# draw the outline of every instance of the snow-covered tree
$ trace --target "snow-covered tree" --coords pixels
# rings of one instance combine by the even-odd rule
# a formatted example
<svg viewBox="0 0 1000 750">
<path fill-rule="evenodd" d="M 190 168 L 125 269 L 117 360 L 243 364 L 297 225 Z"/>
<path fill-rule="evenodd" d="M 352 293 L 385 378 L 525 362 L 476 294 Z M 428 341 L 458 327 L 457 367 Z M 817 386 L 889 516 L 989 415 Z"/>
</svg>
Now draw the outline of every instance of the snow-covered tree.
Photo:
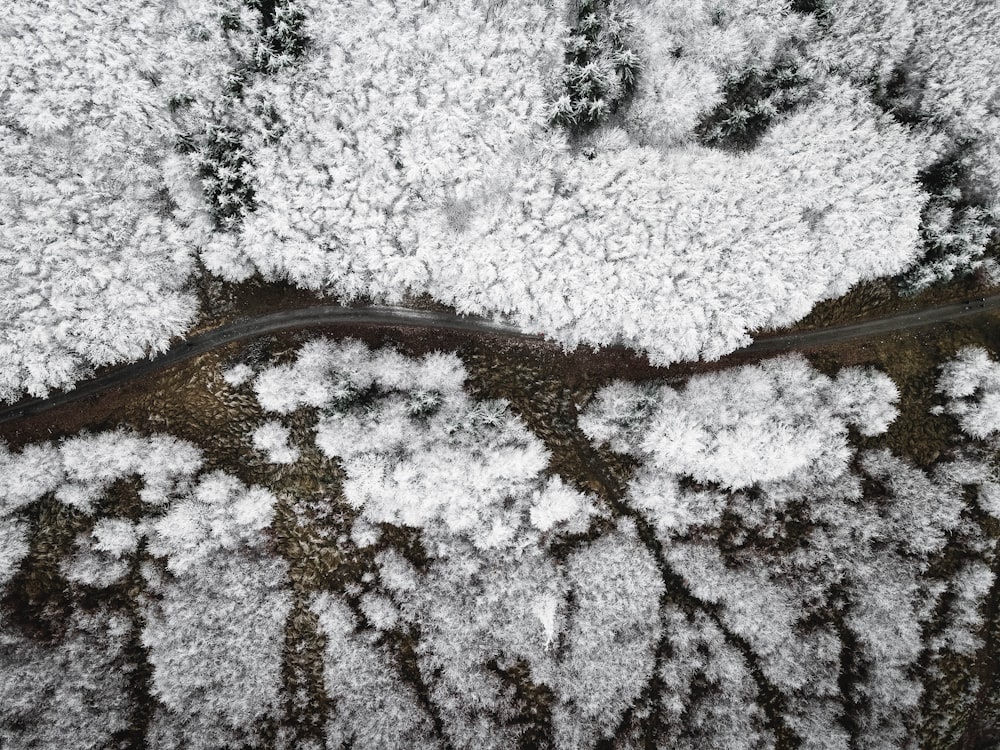
<svg viewBox="0 0 1000 750">
<path fill-rule="evenodd" d="M 581 428 L 597 441 L 610 443 L 613 449 L 641 456 L 659 470 L 733 488 L 792 477 L 806 468 L 825 477 L 836 477 L 845 469 L 850 453 L 847 443 L 847 426 L 854 423 L 864 435 L 882 433 L 896 414 L 891 404 L 897 396 L 894 384 L 882 374 L 857 370 L 843 370 L 835 381 L 816 372 L 800 357 L 771 359 L 761 364 L 691 378 L 681 392 L 666 386 L 651 390 L 618 382 L 599 392 L 592 406 L 581 418 Z"/>
<path fill-rule="evenodd" d="M 761 706 L 761 696 L 747 661 L 723 630 L 704 612 L 687 614 L 672 608 L 665 617 L 665 632 L 671 647 L 669 658 L 664 659 L 657 675 L 662 682 L 664 693 L 660 702 L 659 717 L 664 728 L 663 737 L 680 750 L 696 750 L 707 747 L 721 747 L 746 749 L 775 747 L 774 733 L 766 727 L 767 717 Z"/>
<path fill-rule="evenodd" d="M 914 22 L 908 0 L 876 0 L 872 3 L 861 0 L 823 0 L 823 29 L 810 40 L 809 55 L 822 69 L 834 71 L 874 91 L 879 91 L 886 87 L 907 55 L 914 38 Z"/>
<path fill-rule="evenodd" d="M 290 607 L 290 596 L 284 591 L 286 563 L 238 547 L 211 552 L 182 574 L 162 578 L 151 572 L 147 583 L 156 597 L 144 610 L 146 625 L 141 636 L 153 668 L 152 693 L 161 704 L 150 729 L 150 740 L 157 747 L 210 748 L 241 747 L 254 737 L 257 723 L 280 712 L 281 658 L 285 620 Z"/>
<path fill-rule="evenodd" d="M 565 59 L 561 75 L 562 88 L 552 107 L 552 122 L 578 133 L 600 124 L 620 106 L 632 93 L 639 75 L 640 61 L 638 54 L 630 46 L 631 38 L 635 34 L 628 5 L 618 0 L 579 0 L 576 9 L 576 20 L 566 42 Z"/>
<path fill-rule="evenodd" d="M 962 429 L 969 436 L 982 439 L 993 438 L 1000 430 L 1000 364 L 995 361 L 986 350 L 980 347 L 967 347 L 959 352 L 956 357 L 942 366 L 937 389 L 948 398 L 945 409 L 957 418 Z"/>
<path fill-rule="evenodd" d="M 638 541 L 635 527 L 628 522 L 622 522 L 619 529 L 573 555 L 567 562 L 566 573 L 573 599 L 573 607 L 567 615 L 564 646 L 549 678 L 557 696 L 552 717 L 554 746 L 560 748 L 593 747 L 598 740 L 611 738 L 624 712 L 638 699 L 643 686 L 651 677 L 656 666 L 655 653 L 661 629 L 659 607 L 663 584 L 654 557 Z"/>
<path fill-rule="evenodd" d="M 313 603 L 313 610 L 318 614 L 321 631 L 325 637 L 324 672 L 327 694 L 334 702 L 334 708 L 325 733 L 328 747 L 352 746 L 360 749 L 413 750 L 438 747 L 430 717 L 420 707 L 418 699 L 412 688 L 400 680 L 384 650 L 376 644 L 376 633 L 357 633 L 357 620 L 347 605 L 332 595 L 323 594 Z"/>
<path fill-rule="evenodd" d="M 736 85 L 741 79 L 770 70 L 791 41 L 809 36 L 816 21 L 810 17 L 790 12 L 788 0 L 769 0 L 755 3 L 742 0 L 679 2 L 671 0 L 645 0 L 635 4 L 635 26 L 639 41 L 637 50 L 643 66 L 636 88 L 635 98 L 624 119 L 628 130 L 641 144 L 669 147 L 693 141 L 699 123 L 724 104 L 726 84 Z"/>
<path fill-rule="evenodd" d="M 323 414 L 316 425 L 316 444 L 323 453 L 342 462 L 347 474 L 344 485 L 346 499 L 368 525 L 388 523 L 420 528 L 441 522 L 454 534 L 468 534 L 475 547 L 487 549 L 517 545 L 519 526 L 531 527 L 535 535 L 555 529 L 582 531 L 594 510 L 593 501 L 568 487 L 557 477 L 545 478 L 543 474 L 548 458 L 546 450 L 502 401 L 473 402 L 463 391 L 464 369 L 457 357 L 434 353 L 412 362 L 391 349 L 372 351 L 359 342 L 335 343 L 318 339 L 303 346 L 295 362 L 262 370 L 253 386 L 264 409 L 284 414 L 301 405 L 318 406 Z M 360 393 L 379 396 L 361 406 L 354 403 Z"/>
<path fill-rule="evenodd" d="M 899 40 L 896 49 L 911 36 L 913 40 L 881 95 L 885 105 L 926 133 L 929 139 L 920 180 L 931 197 L 922 217 L 922 237 L 926 258 L 906 277 L 907 288 L 917 290 L 993 263 L 982 258 L 991 240 L 995 240 L 1000 219 L 1000 112 L 997 77 L 1000 72 L 994 28 L 1000 20 L 1000 10 L 991 2 L 970 2 L 958 7 L 940 0 L 892 4 L 892 15 L 898 19 Z M 866 55 L 864 33 L 853 37 L 854 49 Z"/>
</svg>

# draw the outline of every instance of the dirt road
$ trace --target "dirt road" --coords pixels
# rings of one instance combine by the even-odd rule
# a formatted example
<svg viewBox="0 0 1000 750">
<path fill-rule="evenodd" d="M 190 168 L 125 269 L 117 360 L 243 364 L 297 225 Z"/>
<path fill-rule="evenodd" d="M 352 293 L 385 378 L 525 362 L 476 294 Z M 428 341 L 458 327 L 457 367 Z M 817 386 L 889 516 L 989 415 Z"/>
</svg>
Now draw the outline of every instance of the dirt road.
<svg viewBox="0 0 1000 750">
<path fill-rule="evenodd" d="M 508 339 L 544 341 L 542 336 L 524 332 L 514 327 L 479 318 L 399 307 L 371 307 L 349 308 L 331 305 L 292 309 L 234 321 L 176 343 L 166 352 L 153 358 L 112 369 L 91 380 L 81 382 L 73 390 L 43 399 L 31 399 L 0 409 L 0 424 L 53 409 L 100 393 L 132 379 L 144 376 L 225 345 L 269 334 L 320 327 L 357 327 L 395 329 L 443 330 L 493 335 Z M 890 315 L 853 324 L 801 332 L 765 334 L 739 353 L 764 356 L 840 343 L 851 340 L 898 333 L 919 327 L 951 321 L 1000 308 L 1000 293 L 967 302 Z"/>
</svg>

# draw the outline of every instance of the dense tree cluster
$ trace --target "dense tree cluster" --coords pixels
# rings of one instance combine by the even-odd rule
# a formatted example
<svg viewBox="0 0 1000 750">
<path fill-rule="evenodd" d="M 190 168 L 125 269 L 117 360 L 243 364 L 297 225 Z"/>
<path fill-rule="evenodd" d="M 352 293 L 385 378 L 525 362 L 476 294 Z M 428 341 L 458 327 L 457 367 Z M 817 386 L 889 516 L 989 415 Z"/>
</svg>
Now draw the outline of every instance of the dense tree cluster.
<svg viewBox="0 0 1000 750">
<path fill-rule="evenodd" d="M 1000 104 L 998 45 L 994 31 L 1000 20 L 1000 10 L 991 2 L 974 2 L 963 6 L 959 14 L 950 3 L 934 0 L 928 2 L 890 3 L 886 6 L 908 6 L 908 18 L 898 26 L 901 41 L 912 36 L 912 42 L 888 84 L 883 98 L 891 109 L 929 137 L 929 163 L 919 177 L 931 197 L 922 219 L 926 261 L 907 278 L 910 288 L 919 289 L 939 280 L 946 280 L 981 266 L 990 241 L 997 237 L 1000 215 Z"/>
<path fill-rule="evenodd" d="M 328 746 L 429 748 L 544 746 L 571 748 L 658 743 L 680 748 L 727 747 L 883 748 L 912 745 L 918 735 L 953 737 L 954 715 L 974 706 L 977 684 L 969 673 L 942 715 L 939 685 L 952 679 L 955 660 L 974 659 L 984 647 L 982 602 L 993 586 L 992 546 L 979 519 L 1000 516 L 1000 483 L 985 457 L 966 447 L 928 471 L 882 450 L 854 451 L 848 432 L 873 437 L 885 432 L 895 415 L 896 387 L 880 373 L 852 367 L 828 378 L 795 357 L 693 378 L 682 388 L 614 383 L 597 392 L 578 421 L 598 462 L 625 453 L 632 468 L 618 496 L 597 495 L 552 472 L 549 451 L 503 400 L 474 400 L 464 389 L 466 370 L 456 356 L 434 353 L 412 360 L 393 350 L 316 339 L 285 365 L 231 367 L 227 378 L 254 392 L 269 418 L 248 436 L 267 452 L 297 447 L 296 466 L 313 450 L 302 443 L 302 415 L 313 423 L 316 447 L 343 469 L 340 549 L 366 561 L 353 579 L 295 593 L 315 623 L 324 703 L 322 733 Z M 150 747 L 251 747 L 283 719 L 283 643 L 292 608 L 288 563 L 270 552 L 277 496 L 219 471 L 203 472 L 200 451 L 176 439 L 112 431 L 0 453 L 3 608 L 0 637 L 0 739 L 15 746 L 52 747 L 70 731 L 92 746 L 108 746 L 138 730 Z M 993 436 L 999 423 L 987 404 L 997 366 L 982 350 L 967 350 L 942 370 L 940 389 L 960 421 L 975 413 L 972 435 Z M 60 600 L 11 611 L 11 597 L 29 596 L 25 581 L 47 563 Z M 43 517 L 64 513 L 75 534 L 41 561 Z M 30 630 L 48 621 L 46 638 Z"/>
<path fill-rule="evenodd" d="M 170 161 L 175 125 L 171 102 L 212 96 L 223 85 L 231 57 L 218 28 L 218 15 L 227 2 L 175 2 L 168 8 L 142 0 L 95 7 L 85 2 L 36 2 L 12 7 L 0 22 L 0 211 L 0 263 L 3 304 L 0 310 L 0 399 L 11 400 L 27 392 L 40 396 L 53 387 L 67 388 L 92 366 L 130 361 L 164 348 L 170 337 L 182 332 L 193 320 L 197 306 L 183 285 L 193 267 L 195 249 L 208 226 L 173 202 L 171 186 L 190 178 L 172 171 Z"/>
<path fill-rule="evenodd" d="M 639 543 L 634 525 L 624 522 L 594 543 L 581 545 L 562 565 L 547 552 L 560 538 L 587 530 L 591 518 L 605 515 L 592 498 L 568 487 L 559 477 L 546 477 L 547 452 L 503 402 L 473 402 L 462 389 L 464 369 L 455 357 L 433 354 L 412 362 L 389 350 L 371 351 L 361 344 L 316 341 L 303 347 L 296 362 L 262 370 L 254 384 L 263 406 L 280 414 L 304 404 L 320 408 L 315 440 L 321 450 L 343 462 L 345 500 L 359 511 L 352 536 L 361 547 L 374 547 L 380 588 L 360 597 L 361 621 L 342 598 L 322 595 L 314 604 L 327 639 L 325 669 L 326 690 L 339 702 L 326 730 L 331 745 L 353 736 L 363 747 L 398 746 L 439 747 L 441 740 L 432 733 L 434 715 L 451 746 L 510 747 L 525 739 L 527 728 L 509 724 L 513 698 L 506 673 L 528 668 L 528 678 L 552 693 L 551 720 L 554 746 L 562 748 L 585 747 L 610 734 L 653 670 L 657 633 L 656 613 L 662 585 L 648 551 Z M 399 664 L 379 644 L 378 631 L 419 632 L 415 658 L 435 713 L 429 716 L 398 677 Z M 428 560 L 419 568 L 380 538 L 387 524 L 418 530 Z M 373 716 L 373 704 L 386 712 Z"/>
<path fill-rule="evenodd" d="M 0 739 L 12 747 L 57 748 L 70 738 L 81 747 L 119 747 L 135 730 L 136 713 L 150 712 L 149 724 L 144 731 L 150 747 L 207 748 L 238 747 L 253 740 L 259 721 L 277 709 L 284 627 L 289 605 L 283 562 L 267 554 L 263 529 L 270 524 L 276 497 L 259 487 L 248 487 L 220 471 L 198 476 L 203 456 L 194 446 L 166 436 L 144 437 L 121 431 L 76 437 L 60 443 L 29 446 L 19 453 L 0 452 L 0 535 L 4 540 L 0 584 L 17 586 L 17 576 L 32 575 L 20 565 L 45 535 L 38 513 L 59 513 L 81 531 L 57 564 L 71 609 L 47 641 L 26 630 L 25 620 L 57 617 L 55 612 L 23 611 L 40 592 L 12 612 L 0 614 Z M 134 509 L 124 516 L 110 512 L 108 496 L 123 491 L 131 480 L 138 480 Z M 138 706 L 134 676 L 148 668 L 152 706 Z M 49 583 L 59 597 L 61 580 Z"/>
<path fill-rule="evenodd" d="M 599 125 L 624 102 L 634 89 L 640 68 L 639 56 L 629 45 L 629 38 L 634 32 L 627 6 L 618 0 L 578 0 L 576 13 L 577 18 L 566 43 L 566 55 L 561 77 L 563 90 L 553 105 L 552 123 L 580 131 Z"/>
<path fill-rule="evenodd" d="M 428 359 L 408 365 L 391 351 L 314 341 L 295 362 L 261 371 L 255 383 L 263 404 L 281 416 L 304 406 L 318 408 L 316 444 L 344 464 L 346 500 L 357 508 L 354 543 L 376 549 L 377 580 L 346 595 L 322 595 L 314 605 L 327 638 L 326 687 L 342 706 L 327 726 L 329 740 L 363 735 L 366 747 L 385 726 L 360 704 L 384 706 L 383 719 L 403 729 L 392 737 L 415 747 L 436 747 L 435 720 L 450 743 L 506 747 L 525 741 L 530 727 L 505 721 L 517 711 L 517 692 L 504 692 L 513 673 L 545 708 L 544 726 L 555 747 L 590 747 L 613 734 L 629 743 L 652 735 L 677 747 L 772 747 L 781 736 L 814 748 L 903 747 L 921 732 L 936 732 L 923 700 L 926 685 L 944 677 L 949 660 L 973 656 L 982 646 L 982 600 L 995 580 L 988 564 L 991 544 L 973 514 L 1000 512 L 1000 487 L 987 463 L 969 453 L 925 473 L 882 449 L 855 454 L 847 435 L 879 436 L 895 418 L 896 387 L 883 374 L 851 367 L 827 378 L 793 357 L 691 379 L 683 389 L 615 383 L 598 392 L 579 423 L 596 445 L 631 455 L 636 463 L 624 501 L 629 513 L 609 525 L 605 506 L 578 496 L 549 494 L 542 480 L 546 456 L 526 465 L 518 453 L 535 440 L 490 401 L 474 406 L 461 391 L 461 365 L 451 359 L 451 385 L 429 400 L 423 388 Z M 379 634 L 410 633 L 429 703 L 418 697 Z M 566 516 L 604 531 L 572 546 L 567 558 L 551 554 Z M 982 374 L 966 374 L 961 359 L 943 377 L 942 388 L 957 397 L 971 395 Z M 400 525 L 419 530 L 421 557 L 384 543 L 382 530 Z M 967 551 L 946 570 L 936 563 L 950 544 Z M 473 467 L 466 478 L 452 466 Z"/>
<path fill-rule="evenodd" d="M 910 747 L 921 728 L 923 685 L 917 665 L 930 663 L 929 681 L 949 658 L 981 649 L 982 601 L 994 578 L 984 559 L 992 544 L 968 512 L 989 508 L 998 489 L 993 473 L 981 459 L 961 458 L 928 474 L 883 450 L 854 455 L 845 440 L 847 424 L 870 436 L 884 431 L 893 417 L 894 386 L 881 375 L 845 369 L 834 382 L 809 370 L 801 360 L 787 359 L 691 380 L 683 390 L 616 384 L 600 392 L 580 424 L 594 439 L 640 460 L 625 500 L 655 528 L 669 566 L 704 609 L 700 614 L 681 602 L 670 603 L 664 614 L 672 649 L 661 670 L 665 692 L 658 708 L 666 735 L 676 747 L 769 747 L 783 731 L 797 737 L 805 748 Z M 967 549 L 949 577 L 931 566 L 949 543 Z M 717 475 L 714 460 L 737 472 L 735 477 Z M 781 436 L 794 434 L 793 443 L 772 452 Z M 757 705 L 771 706 L 763 716 Z"/>
<path fill-rule="evenodd" d="M 990 3 L 974 2 L 957 14 L 948 2 L 673 0 L 490 3 L 356 0 L 335 5 L 308 0 L 183 0 L 165 9 L 141 0 L 110 7 L 44 2 L 20 6 L 0 25 L 0 154 L 4 303 L 0 316 L 0 399 L 68 387 L 92 366 L 136 359 L 163 346 L 197 314 L 185 284 L 197 253 L 210 271 L 232 280 L 256 273 L 348 298 L 398 299 L 424 292 L 463 311 L 505 317 L 571 345 L 621 343 L 647 350 L 657 362 L 718 355 L 744 343 L 751 331 L 787 324 L 859 280 L 905 272 L 911 289 L 976 268 L 996 234 L 998 123 L 992 41 L 998 13 Z"/>
<path fill-rule="evenodd" d="M 0 619 L 0 741 L 6 747 L 46 750 L 64 747 L 69 739 L 80 748 L 113 747 L 116 739 L 129 725 L 130 709 L 125 676 L 120 667 L 122 650 L 129 624 L 119 612 L 99 611 L 91 613 L 76 613 L 68 625 L 66 635 L 56 644 L 39 644 L 9 628 Z"/>
<path fill-rule="evenodd" d="M 311 44 L 298 64 L 256 83 L 253 92 L 283 124 L 276 137 L 254 137 L 252 177 L 256 210 L 245 217 L 239 232 L 216 235 L 203 255 L 211 270 L 239 279 L 254 271 L 351 298 L 363 295 L 397 301 L 407 292 L 426 292 L 469 313 L 502 314 L 569 344 L 621 342 L 648 350 L 658 362 L 723 353 L 746 341 L 747 330 L 792 322 L 821 298 L 838 294 L 859 279 L 901 271 L 918 253 L 917 225 L 924 199 L 915 182 L 921 145 L 877 110 L 862 90 L 824 72 L 805 98 L 783 82 L 799 64 L 792 45 L 816 22 L 742 9 L 722 35 L 747 65 L 723 64 L 720 51 L 704 52 L 703 74 L 715 76 L 719 102 L 726 98 L 726 81 L 744 81 L 743 104 L 759 113 L 789 109 L 751 101 L 761 80 L 802 104 L 753 136 L 758 148 L 747 154 L 729 154 L 642 135 L 627 118 L 597 130 L 580 149 L 548 124 L 547 112 L 560 72 L 560 33 L 573 40 L 562 16 L 539 7 L 473 6 L 462 2 L 384 5 L 359 1 L 345 5 L 307 7 L 304 28 Z M 740 35 L 740 13 L 757 19 L 748 38 Z M 693 46 L 721 41 L 706 31 Z M 711 107 L 692 116 L 688 136 Z M 640 89 L 632 108 L 646 106 Z"/>
</svg>

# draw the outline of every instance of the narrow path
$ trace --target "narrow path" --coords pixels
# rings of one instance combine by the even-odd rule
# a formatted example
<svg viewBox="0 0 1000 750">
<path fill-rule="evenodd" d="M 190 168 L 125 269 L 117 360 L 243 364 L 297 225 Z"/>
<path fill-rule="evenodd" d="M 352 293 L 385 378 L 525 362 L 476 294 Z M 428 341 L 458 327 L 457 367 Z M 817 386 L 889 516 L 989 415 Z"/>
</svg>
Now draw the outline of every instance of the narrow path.
<svg viewBox="0 0 1000 750">
<path fill-rule="evenodd" d="M 953 321 L 983 313 L 1000 309 L 1000 293 L 964 302 L 883 316 L 858 323 L 827 327 L 807 331 L 760 336 L 750 345 L 739 351 L 749 353 L 775 353 L 835 344 L 856 339 L 891 334 L 931 325 Z"/>
<path fill-rule="evenodd" d="M 132 379 L 142 377 L 225 345 L 269 334 L 326 326 L 363 326 L 368 328 L 442 330 L 495 335 L 505 338 L 542 342 L 545 337 L 522 331 L 513 326 L 451 313 L 416 310 L 404 307 L 376 306 L 353 308 L 328 305 L 286 310 L 234 321 L 176 343 L 167 351 L 153 358 L 112 369 L 93 379 L 79 383 L 73 390 L 49 397 L 24 400 L 0 410 L 0 425 L 68 404 L 102 392 Z M 734 354 L 767 355 L 834 344 L 855 339 L 895 333 L 963 318 L 1000 308 L 1000 293 L 967 302 L 890 315 L 858 323 L 801 332 L 769 334 L 762 335 L 754 343 Z"/>
</svg>

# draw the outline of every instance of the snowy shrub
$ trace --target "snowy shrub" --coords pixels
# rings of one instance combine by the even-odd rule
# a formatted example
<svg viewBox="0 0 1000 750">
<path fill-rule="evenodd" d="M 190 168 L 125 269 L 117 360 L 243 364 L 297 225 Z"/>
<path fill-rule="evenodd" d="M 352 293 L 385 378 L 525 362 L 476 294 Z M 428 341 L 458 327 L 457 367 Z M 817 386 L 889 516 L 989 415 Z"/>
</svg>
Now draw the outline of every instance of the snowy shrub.
<svg viewBox="0 0 1000 750">
<path fill-rule="evenodd" d="M 167 435 L 155 435 L 147 438 L 122 430 L 92 434 L 84 434 L 65 440 L 57 446 L 50 443 L 30 445 L 14 456 L 0 446 L 0 495 L 5 502 L 0 511 L 12 512 L 53 492 L 56 498 L 87 513 L 91 512 L 93 504 L 114 481 L 137 475 L 145 481 L 140 498 L 152 504 L 162 504 L 179 491 L 202 464 L 201 452 L 194 446 Z"/>
<path fill-rule="evenodd" d="M 899 389 L 888 375 L 875 370 L 857 367 L 847 367 L 839 370 L 827 394 L 833 410 L 858 431 L 862 436 L 873 437 L 885 433 L 898 414 L 895 404 L 899 399 Z"/>
<path fill-rule="evenodd" d="M 28 553 L 29 524 L 20 514 L 25 507 L 51 494 L 62 503 L 88 514 L 94 512 L 94 505 L 114 481 L 137 475 L 145 482 L 139 497 L 158 505 L 183 490 L 190 478 L 201 466 L 201 454 L 195 447 L 168 436 L 141 437 L 123 430 L 69 438 L 58 445 L 47 443 L 29 445 L 13 455 L 0 443 L 0 586 L 11 579 Z M 89 585 L 106 586 L 121 578 L 129 564 L 123 559 L 134 551 L 139 535 L 131 522 L 119 519 L 102 519 L 95 524 L 91 533 L 77 540 L 76 553 L 61 564 L 62 571 L 70 580 Z"/>
<path fill-rule="evenodd" d="M 64 472 L 57 449 L 50 443 L 28 445 L 17 454 L 11 454 L 4 444 L 0 446 L 0 501 L 5 515 L 14 512 L 57 488 L 64 480 Z"/>
<path fill-rule="evenodd" d="M 942 366 L 937 390 L 949 398 L 945 409 L 957 418 L 963 431 L 973 437 L 983 439 L 992 438 L 1000 429 L 1000 365 L 992 359 L 987 351 L 979 347 L 967 347 L 959 352 L 954 359 Z"/>
<path fill-rule="evenodd" d="M 72 557 L 63 563 L 62 570 L 68 580 L 90 586 L 107 587 L 120 580 L 130 567 L 129 557 L 136 551 L 140 538 L 139 531 L 135 523 L 124 519 L 101 519 L 94 526 L 90 534 L 77 539 L 77 553 Z"/>
<path fill-rule="evenodd" d="M 28 554 L 29 550 L 28 534 L 29 530 L 27 523 L 5 515 L 0 517 L 0 586 L 4 586 L 16 573 L 21 560 Z"/>
<path fill-rule="evenodd" d="M 253 447 L 258 450 L 267 453 L 269 462 L 280 464 L 290 464 L 298 460 L 300 453 L 298 449 L 288 445 L 290 431 L 279 422 L 275 421 L 268 421 L 254 431 L 252 437 Z"/>
<path fill-rule="evenodd" d="M 56 491 L 56 498 L 87 513 L 109 485 L 116 480 L 138 474 L 145 481 L 139 497 L 144 501 L 153 504 L 164 504 L 202 466 L 201 452 L 192 445 L 166 435 L 156 435 L 146 438 L 122 430 L 75 437 L 60 444 L 59 451 L 64 473 L 63 483 Z"/>
<path fill-rule="evenodd" d="M 253 386 L 259 403 L 266 411 L 287 414 L 302 406 L 326 406 L 341 408 L 351 405 L 367 390 L 373 386 L 384 391 L 405 390 L 412 393 L 412 410 L 421 411 L 424 394 L 460 390 L 465 378 L 465 371 L 456 356 L 437 352 L 426 355 L 417 363 L 412 363 L 390 348 L 372 353 L 362 342 L 347 340 L 339 343 L 316 338 L 301 347 L 294 364 L 267 368 L 258 375 Z"/>
<path fill-rule="evenodd" d="M 235 550 L 244 545 L 259 546 L 261 530 L 271 523 L 276 497 L 264 488 L 255 486 L 247 487 L 233 476 L 217 471 L 203 476 L 190 493 L 174 502 L 166 514 L 152 522 L 150 530 L 149 549 L 153 554 L 166 557 L 168 570 L 179 575 L 197 567 L 199 562 L 225 550 Z"/>
<path fill-rule="evenodd" d="M 241 363 L 227 369 L 223 373 L 223 378 L 226 383 L 234 388 L 238 387 L 242 385 L 253 378 L 254 373 L 251 367 L 244 363 Z"/>
</svg>

